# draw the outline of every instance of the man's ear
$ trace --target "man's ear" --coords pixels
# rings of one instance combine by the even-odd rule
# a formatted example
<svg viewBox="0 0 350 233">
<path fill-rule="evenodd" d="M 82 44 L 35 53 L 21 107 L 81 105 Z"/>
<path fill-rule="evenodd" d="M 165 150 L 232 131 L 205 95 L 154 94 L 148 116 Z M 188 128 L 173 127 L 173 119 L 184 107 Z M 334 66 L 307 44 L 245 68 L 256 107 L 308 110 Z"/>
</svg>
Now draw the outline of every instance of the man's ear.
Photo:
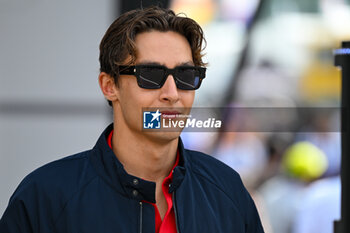
<svg viewBox="0 0 350 233">
<path fill-rule="evenodd" d="M 118 100 L 119 92 L 114 80 L 115 79 L 108 74 L 104 72 L 101 72 L 99 75 L 98 79 L 101 90 L 106 99 L 113 102 L 114 101 Z"/>
</svg>

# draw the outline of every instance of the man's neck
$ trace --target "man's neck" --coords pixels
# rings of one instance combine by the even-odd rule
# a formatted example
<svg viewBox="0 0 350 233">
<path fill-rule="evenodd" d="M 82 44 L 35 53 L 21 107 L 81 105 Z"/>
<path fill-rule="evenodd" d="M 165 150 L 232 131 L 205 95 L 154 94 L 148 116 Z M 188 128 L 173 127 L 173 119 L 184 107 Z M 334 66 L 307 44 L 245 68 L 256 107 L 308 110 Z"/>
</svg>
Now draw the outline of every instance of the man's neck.
<svg viewBox="0 0 350 233">
<path fill-rule="evenodd" d="M 123 164 L 125 170 L 130 174 L 146 180 L 159 183 L 166 177 L 167 177 L 175 162 L 177 153 L 178 142 L 178 138 L 169 141 L 165 143 L 160 143 L 143 134 L 133 132 L 125 127 L 115 127 L 112 139 L 112 148 L 119 161 Z"/>
</svg>

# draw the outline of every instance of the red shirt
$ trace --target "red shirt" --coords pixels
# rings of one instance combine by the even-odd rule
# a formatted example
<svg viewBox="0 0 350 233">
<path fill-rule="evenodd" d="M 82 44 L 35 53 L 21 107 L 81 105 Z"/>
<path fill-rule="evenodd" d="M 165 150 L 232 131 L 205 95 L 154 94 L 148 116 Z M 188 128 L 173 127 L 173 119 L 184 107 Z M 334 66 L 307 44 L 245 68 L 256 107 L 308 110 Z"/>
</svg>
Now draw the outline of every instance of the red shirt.
<svg viewBox="0 0 350 233">
<path fill-rule="evenodd" d="M 169 185 L 172 181 L 173 174 L 172 171 L 171 171 L 167 177 L 163 180 L 162 185 L 162 190 L 167 202 L 168 208 L 163 220 L 162 220 L 158 209 L 155 203 L 151 203 L 155 209 L 155 219 L 156 233 L 176 233 L 176 227 L 175 216 L 172 199 L 172 195 L 168 192 Z M 112 140 L 113 130 L 112 130 L 108 137 L 107 142 L 111 149 L 112 149 Z M 177 151 L 177 156 L 176 161 L 172 169 L 172 170 L 177 166 L 179 162 L 179 154 Z"/>
</svg>

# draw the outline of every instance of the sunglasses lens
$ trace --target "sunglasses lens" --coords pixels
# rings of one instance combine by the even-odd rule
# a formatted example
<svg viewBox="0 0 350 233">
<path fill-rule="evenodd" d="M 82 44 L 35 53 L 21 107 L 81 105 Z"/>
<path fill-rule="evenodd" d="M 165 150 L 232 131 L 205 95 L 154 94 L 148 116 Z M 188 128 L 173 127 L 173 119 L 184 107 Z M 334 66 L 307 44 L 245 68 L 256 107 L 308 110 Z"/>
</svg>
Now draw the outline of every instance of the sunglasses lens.
<svg viewBox="0 0 350 233">
<path fill-rule="evenodd" d="M 179 89 L 186 90 L 194 90 L 198 88 L 200 84 L 200 76 L 199 71 L 194 68 L 189 67 L 187 68 L 178 68 L 176 75 L 177 81 L 177 86 Z"/>
<path fill-rule="evenodd" d="M 141 67 L 139 71 L 138 78 L 138 83 L 140 87 L 150 89 L 156 89 L 161 87 L 161 85 L 163 78 L 165 74 L 165 70 L 159 67 Z"/>
<path fill-rule="evenodd" d="M 163 66 L 155 66 L 141 65 L 136 67 L 136 73 L 138 85 L 142 88 L 151 89 L 157 89 L 162 87 L 167 78 L 168 74 L 173 74 L 178 89 L 187 90 L 193 90 L 198 89 L 201 83 L 201 79 L 203 75 L 201 72 L 203 68 L 193 67 L 177 67 L 172 71 L 168 73 L 168 69 Z"/>
</svg>

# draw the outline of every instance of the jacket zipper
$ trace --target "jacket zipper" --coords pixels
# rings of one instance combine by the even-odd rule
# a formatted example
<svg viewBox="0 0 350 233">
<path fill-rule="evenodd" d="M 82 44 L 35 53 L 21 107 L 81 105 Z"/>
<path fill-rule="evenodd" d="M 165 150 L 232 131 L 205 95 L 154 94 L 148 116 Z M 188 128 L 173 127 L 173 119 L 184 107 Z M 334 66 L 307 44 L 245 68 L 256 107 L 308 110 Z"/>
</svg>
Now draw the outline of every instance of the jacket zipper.
<svg viewBox="0 0 350 233">
<path fill-rule="evenodd" d="M 139 229 L 139 233 L 142 233 L 142 224 L 143 218 L 142 214 L 143 210 L 143 205 L 142 201 L 139 202 L 140 208 L 140 217 L 139 222 L 140 224 Z"/>
<path fill-rule="evenodd" d="M 173 198 L 173 205 L 175 218 L 176 228 L 176 232 L 179 233 L 180 233 L 178 222 L 178 218 L 176 206 L 175 191 L 173 191 L 172 198 L 173 196 L 172 200 Z"/>
</svg>

